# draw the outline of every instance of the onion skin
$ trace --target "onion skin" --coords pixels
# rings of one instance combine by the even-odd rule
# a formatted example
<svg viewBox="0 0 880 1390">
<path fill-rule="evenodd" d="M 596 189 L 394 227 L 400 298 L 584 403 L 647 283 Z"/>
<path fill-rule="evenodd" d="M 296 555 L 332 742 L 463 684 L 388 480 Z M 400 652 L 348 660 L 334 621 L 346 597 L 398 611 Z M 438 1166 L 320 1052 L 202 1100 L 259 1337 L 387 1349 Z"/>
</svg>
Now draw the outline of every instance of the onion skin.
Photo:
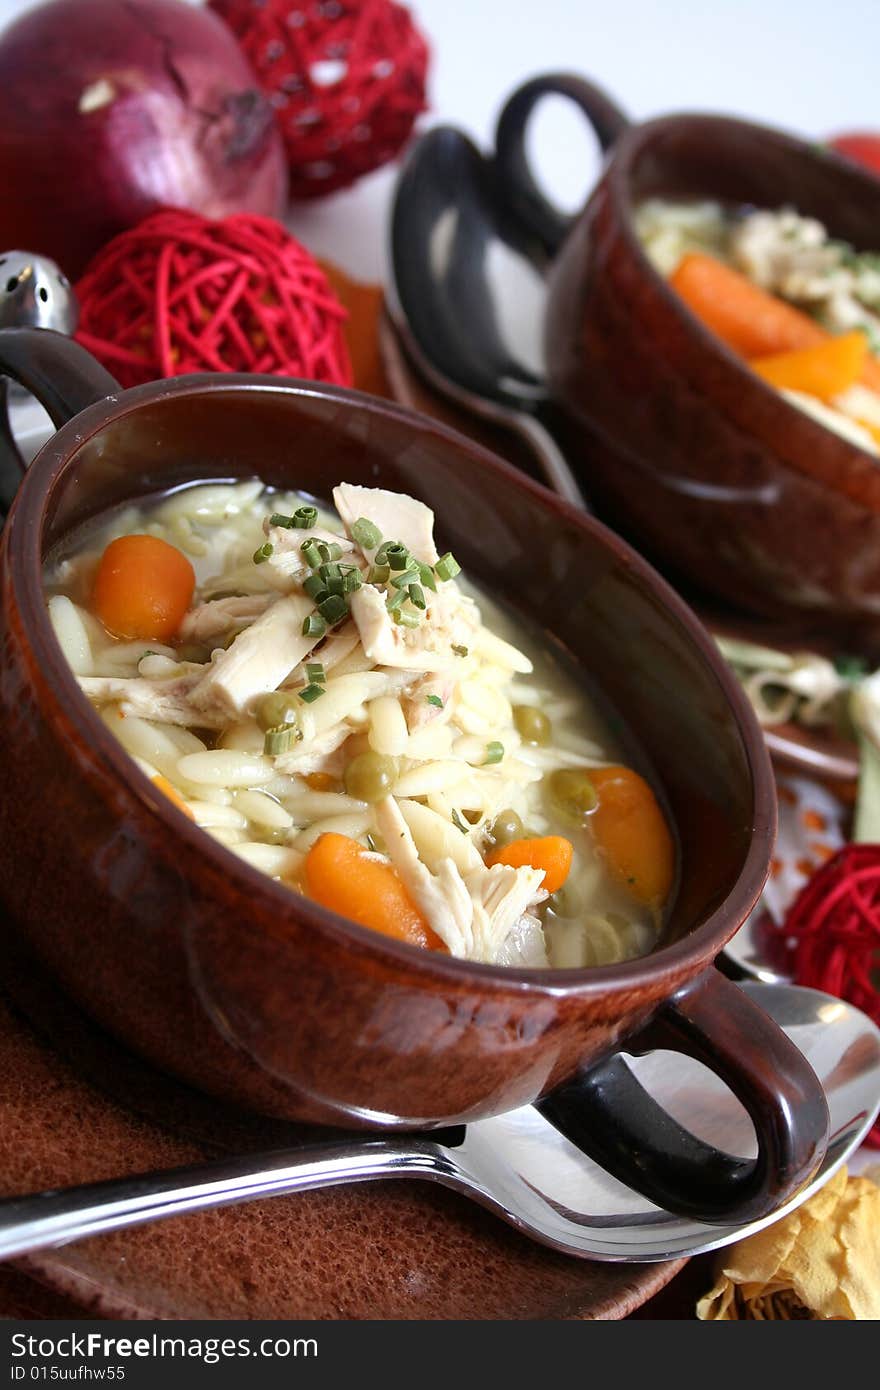
<svg viewBox="0 0 880 1390">
<path fill-rule="evenodd" d="M 93 254 L 112 237 L 163 206 L 178 206 L 218 218 L 241 210 L 278 218 L 286 207 L 288 179 L 284 149 L 271 107 L 259 90 L 253 73 L 232 32 L 211 12 L 177 0 L 52 0 L 26 13 L 0 36 L 0 247 L 20 246 L 55 259 L 71 279 L 78 277 Z"/>
</svg>

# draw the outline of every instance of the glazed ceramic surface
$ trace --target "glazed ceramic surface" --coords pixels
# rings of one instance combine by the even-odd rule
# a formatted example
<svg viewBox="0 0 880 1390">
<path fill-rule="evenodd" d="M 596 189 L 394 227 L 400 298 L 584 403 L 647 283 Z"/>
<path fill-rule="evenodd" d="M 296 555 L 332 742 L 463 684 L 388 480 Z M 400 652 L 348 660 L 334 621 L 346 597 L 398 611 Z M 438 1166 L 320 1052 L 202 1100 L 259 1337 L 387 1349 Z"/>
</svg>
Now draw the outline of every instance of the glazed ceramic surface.
<svg viewBox="0 0 880 1390">
<path fill-rule="evenodd" d="M 600 1155 L 619 1173 L 657 1117 L 597 1063 L 651 1022 L 633 1045 L 665 1045 L 708 1057 L 750 1109 L 768 1148 L 744 1188 L 742 1172 L 716 1170 L 716 1185 L 695 1182 L 706 1212 L 720 1211 L 737 1190 L 753 1216 L 812 1171 L 824 1145 L 825 1102 L 811 1069 L 769 1020 L 708 966 L 755 901 L 766 873 L 774 821 L 772 780 L 760 732 L 716 650 L 689 611 L 623 543 L 459 436 L 372 398 L 273 378 L 185 378 L 103 398 L 60 431 L 30 467 L 2 537 L 3 649 L 0 701 L 8 735 L 0 779 L 4 906 L 20 938 L 97 1020 L 157 1063 L 207 1090 L 272 1114 L 322 1122 L 414 1128 L 471 1119 L 536 1101 L 567 1132 L 618 1136 Z M 324 496 L 338 478 L 414 492 L 435 508 L 439 535 L 476 579 L 534 621 L 584 668 L 627 735 L 637 731 L 639 750 L 668 803 L 681 846 L 681 882 L 660 950 L 643 960 L 595 971 L 515 973 L 411 949 L 345 922 L 251 870 L 206 837 L 142 777 L 81 695 L 50 630 L 41 589 L 42 559 L 73 526 L 122 501 L 201 478 L 254 476 Z M 4 360 L 37 385 L 63 362 L 74 376 L 95 368 L 67 339 L 43 333 L 4 336 Z M 107 375 L 93 373 L 93 392 L 104 396 Z"/>
<path fill-rule="evenodd" d="M 788 205 L 821 220 L 832 234 L 866 250 L 880 247 L 880 182 L 829 152 L 769 129 L 722 117 L 677 115 L 626 129 L 614 142 L 604 175 L 566 241 L 551 274 L 545 336 L 549 390 L 584 436 L 589 452 L 585 484 L 604 515 L 665 568 L 739 608 L 770 617 L 810 619 L 833 629 L 842 644 L 848 628 L 875 647 L 880 636 L 880 470 L 875 459 L 798 411 L 756 376 L 695 318 L 646 259 L 635 237 L 632 214 L 643 198 L 706 198 L 773 209 Z"/>
</svg>

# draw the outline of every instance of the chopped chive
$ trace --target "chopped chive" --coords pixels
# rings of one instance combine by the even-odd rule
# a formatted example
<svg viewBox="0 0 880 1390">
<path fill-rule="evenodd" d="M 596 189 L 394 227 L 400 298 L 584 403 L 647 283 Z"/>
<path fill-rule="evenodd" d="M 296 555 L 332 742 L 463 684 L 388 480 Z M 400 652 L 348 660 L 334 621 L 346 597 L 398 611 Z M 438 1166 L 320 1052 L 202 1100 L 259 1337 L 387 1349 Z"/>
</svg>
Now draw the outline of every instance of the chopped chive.
<svg viewBox="0 0 880 1390">
<path fill-rule="evenodd" d="M 299 529 L 310 529 L 316 524 L 318 515 L 317 508 L 310 505 L 306 505 L 298 508 L 294 513 L 292 520 L 293 526 Z"/>
<path fill-rule="evenodd" d="M 406 588 L 411 584 L 418 580 L 419 576 L 418 570 L 414 568 L 408 568 L 396 574 L 390 580 L 393 587 L 398 588 Z"/>
<path fill-rule="evenodd" d="M 456 656 L 464 658 L 468 656 L 469 650 L 467 646 L 452 644 L 451 649 Z"/>
<path fill-rule="evenodd" d="M 318 544 L 313 538 L 301 544 L 301 551 L 307 564 L 313 569 L 317 569 L 321 562 L 321 557 Z"/>
<path fill-rule="evenodd" d="M 342 554 L 342 547 L 338 542 L 333 541 L 320 543 L 328 550 L 328 558 L 330 562 L 338 561 Z"/>
<path fill-rule="evenodd" d="M 383 543 L 376 555 L 375 560 L 377 564 L 387 564 L 392 570 L 397 571 L 408 568 L 409 553 L 406 547 L 401 542 L 393 541 Z"/>
<path fill-rule="evenodd" d="M 310 683 L 299 692 L 299 698 L 306 703 L 312 703 L 325 693 L 324 687 L 320 684 Z"/>
<path fill-rule="evenodd" d="M 461 572 L 461 567 L 457 562 L 451 552 L 446 552 L 437 562 L 434 567 L 434 571 L 437 577 L 442 581 L 448 581 L 452 579 Z"/>
<path fill-rule="evenodd" d="M 287 722 L 268 729 L 264 736 L 264 754 L 271 756 L 276 756 L 288 751 L 292 744 L 300 738 L 301 734 L 294 723 Z"/>
<path fill-rule="evenodd" d="M 419 617 L 415 614 L 402 609 L 394 610 L 393 617 L 395 622 L 408 628 L 414 628 L 419 626 Z"/>
<path fill-rule="evenodd" d="M 287 529 L 292 529 L 297 525 L 294 516 L 277 513 L 272 513 L 269 519 L 269 526 L 281 527 Z"/>
<path fill-rule="evenodd" d="M 348 605 L 343 595 L 330 594 L 318 603 L 318 611 L 328 624 L 332 625 L 342 620 L 348 613 Z"/>
<path fill-rule="evenodd" d="M 362 577 L 360 573 L 355 567 L 343 574 L 343 591 L 345 594 L 354 592 L 362 586 Z"/>
<path fill-rule="evenodd" d="M 368 583 L 378 585 L 387 583 L 390 576 L 390 566 L 382 564 L 382 565 L 373 564 L 368 575 Z"/>
<path fill-rule="evenodd" d="M 330 560 L 321 564 L 318 569 L 319 576 L 325 580 L 331 577 L 341 577 L 341 570 L 339 564 Z"/>
<path fill-rule="evenodd" d="M 324 635 L 326 631 L 326 623 L 319 613 L 313 612 L 304 619 L 302 626 L 302 635 L 319 637 Z"/>
<path fill-rule="evenodd" d="M 469 826 L 465 823 L 457 810 L 453 809 L 451 814 L 452 822 L 460 832 L 466 835 L 469 834 Z"/>
<path fill-rule="evenodd" d="M 407 595 L 405 590 L 399 589 L 389 593 L 386 602 L 386 607 L 389 612 L 394 613 L 401 609 L 406 600 Z"/>
<path fill-rule="evenodd" d="M 273 543 L 267 542 L 257 548 L 253 555 L 253 564 L 259 564 L 264 563 L 270 558 L 274 551 Z"/>
<path fill-rule="evenodd" d="M 311 574 L 303 582 L 303 588 L 306 594 L 311 598 L 315 600 L 326 593 L 326 587 L 323 581 L 318 574 Z"/>
<path fill-rule="evenodd" d="M 327 593 L 333 595 L 343 595 L 345 591 L 344 578 L 340 573 L 339 575 L 329 577 L 325 582 Z"/>
<path fill-rule="evenodd" d="M 418 609 L 425 610 L 427 605 L 423 589 L 417 584 L 413 583 L 408 586 L 408 593 L 411 603 Z"/>
<path fill-rule="evenodd" d="M 326 563 L 332 559 L 329 543 L 322 541 L 316 541 L 315 544 L 320 557 L 320 563 Z"/>
<path fill-rule="evenodd" d="M 433 571 L 429 565 L 419 563 L 418 568 L 421 585 L 433 592 L 437 592 L 436 578 Z"/>
<path fill-rule="evenodd" d="M 427 703 L 434 706 L 442 709 L 444 707 L 443 700 L 437 694 L 429 694 L 425 697 Z"/>
<path fill-rule="evenodd" d="M 306 677 L 310 683 L 325 683 L 326 677 L 323 664 L 318 661 L 313 663 L 306 663 L 305 667 Z"/>
<path fill-rule="evenodd" d="M 364 550 L 374 550 L 382 544 L 382 534 L 374 523 L 366 518 L 360 518 L 353 523 L 351 530 L 352 537 Z"/>
<path fill-rule="evenodd" d="M 483 765 L 487 766 L 497 764 L 503 760 L 505 751 L 502 743 L 498 741 L 490 741 L 486 747 L 486 754 Z"/>
</svg>

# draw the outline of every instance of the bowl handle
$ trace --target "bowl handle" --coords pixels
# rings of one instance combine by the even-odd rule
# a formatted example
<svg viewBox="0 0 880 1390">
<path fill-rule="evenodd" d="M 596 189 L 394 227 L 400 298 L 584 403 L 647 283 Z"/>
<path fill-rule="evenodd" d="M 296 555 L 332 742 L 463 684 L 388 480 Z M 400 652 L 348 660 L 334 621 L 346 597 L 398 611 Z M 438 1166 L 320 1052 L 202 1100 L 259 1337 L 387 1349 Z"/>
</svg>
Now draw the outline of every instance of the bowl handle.
<svg viewBox="0 0 880 1390">
<path fill-rule="evenodd" d="M 631 122 L 609 95 L 596 85 L 575 74 L 551 73 L 530 80 L 515 91 L 505 104 L 497 123 L 494 165 L 505 197 L 512 211 L 527 231 L 537 238 L 546 253 L 553 257 L 560 247 L 577 216 L 563 213 L 546 198 L 534 176 L 526 151 L 525 138 L 529 120 L 536 105 L 547 95 L 563 96 L 573 101 L 585 115 L 594 132 L 604 154 Z"/>
<path fill-rule="evenodd" d="M 822 1085 L 801 1052 L 751 998 L 713 967 L 679 989 L 659 1010 L 642 1032 L 625 1043 L 626 1050 L 641 1055 L 658 1047 L 681 1052 L 705 1064 L 727 1084 L 746 1109 L 757 1131 L 758 1155 L 753 1159 L 738 1158 L 703 1142 L 680 1125 L 651 1098 L 619 1055 L 614 1055 L 561 1086 L 537 1104 L 542 1115 L 613 1176 L 672 1213 L 708 1223 L 751 1223 L 779 1209 L 811 1178 L 825 1155 L 830 1117 Z"/>
<path fill-rule="evenodd" d="M 45 409 L 56 427 L 60 427 L 88 406 L 121 389 L 118 383 L 85 348 L 66 335 L 49 329 L 13 328 L 0 330 L 0 484 L 4 505 L 9 505 L 26 466 L 15 442 L 7 410 L 7 391 L 4 377 L 11 377 L 30 391 Z"/>
</svg>

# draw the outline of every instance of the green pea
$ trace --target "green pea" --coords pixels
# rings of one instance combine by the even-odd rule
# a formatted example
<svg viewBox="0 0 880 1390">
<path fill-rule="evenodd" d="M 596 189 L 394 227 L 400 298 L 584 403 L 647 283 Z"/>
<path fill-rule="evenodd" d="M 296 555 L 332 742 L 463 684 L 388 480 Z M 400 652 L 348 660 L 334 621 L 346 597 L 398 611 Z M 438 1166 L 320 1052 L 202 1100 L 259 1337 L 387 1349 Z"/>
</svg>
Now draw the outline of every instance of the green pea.
<svg viewBox="0 0 880 1390">
<path fill-rule="evenodd" d="M 545 792 L 551 809 L 562 821 L 569 825 L 581 825 L 596 808 L 598 799 L 592 780 L 586 770 L 562 768 L 553 772 L 545 780 Z"/>
<path fill-rule="evenodd" d="M 524 743 L 542 746 L 546 745 L 550 742 L 552 727 L 549 717 L 540 709 L 534 706 L 524 705 L 513 706 L 513 719 L 514 725 Z"/>
<path fill-rule="evenodd" d="M 263 732 L 295 720 L 296 710 L 293 693 L 285 691 L 276 691 L 261 697 L 257 702 L 255 709 L 256 721 Z"/>
<path fill-rule="evenodd" d="M 375 803 L 390 794 L 397 780 L 398 770 L 396 759 L 369 750 L 356 756 L 345 769 L 344 782 L 346 793 L 350 796 L 369 803 Z"/>
<path fill-rule="evenodd" d="M 512 808 L 505 808 L 497 814 L 490 828 L 489 835 L 494 847 L 499 847 L 523 837 L 523 824 L 519 815 Z"/>
</svg>

